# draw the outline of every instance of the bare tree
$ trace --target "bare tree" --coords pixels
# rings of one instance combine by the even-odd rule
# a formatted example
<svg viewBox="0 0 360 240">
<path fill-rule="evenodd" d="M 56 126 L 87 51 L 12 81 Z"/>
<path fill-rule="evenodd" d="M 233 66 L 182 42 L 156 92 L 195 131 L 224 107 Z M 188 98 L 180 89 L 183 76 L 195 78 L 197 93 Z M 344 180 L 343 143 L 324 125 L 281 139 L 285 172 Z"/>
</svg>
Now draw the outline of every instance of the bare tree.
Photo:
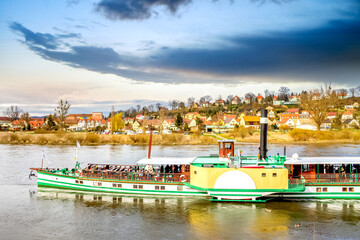
<svg viewBox="0 0 360 240">
<path fill-rule="evenodd" d="M 27 112 L 23 113 L 22 113 L 20 118 L 24 121 L 24 124 L 27 129 L 30 122 L 31 118 L 29 113 Z"/>
<path fill-rule="evenodd" d="M 156 103 L 156 107 L 157 111 L 161 111 L 160 110 L 162 106 L 162 104 L 160 103 Z"/>
<path fill-rule="evenodd" d="M 288 99 L 290 90 L 288 87 L 282 86 L 278 91 L 279 98 L 280 100 L 284 100 L 286 101 Z"/>
<path fill-rule="evenodd" d="M 11 105 L 11 106 L 7 108 L 4 112 L 4 115 L 8 117 L 12 121 L 18 120 L 20 118 L 20 114 L 23 112 L 22 109 L 21 109 L 17 106 L 15 106 Z"/>
<path fill-rule="evenodd" d="M 355 97 L 356 89 L 357 88 L 350 88 L 349 90 L 351 94 L 351 97 Z"/>
<path fill-rule="evenodd" d="M 335 91 L 332 90 L 331 85 L 326 84 L 319 89 L 312 90 L 305 92 L 301 93 L 301 102 L 300 106 L 304 109 L 308 111 L 310 115 L 316 123 L 317 130 L 321 130 L 320 129 L 321 124 L 326 120 L 327 113 L 334 103 L 336 103 L 337 99 Z"/>
<path fill-rule="evenodd" d="M 68 114 L 69 109 L 71 105 L 67 100 L 63 101 L 62 99 L 58 102 L 58 106 L 54 109 L 56 118 L 59 118 L 60 124 L 60 129 L 63 130 L 65 126 L 65 121 L 66 117 Z"/>
<path fill-rule="evenodd" d="M 248 98 L 250 100 L 250 104 L 252 104 L 255 100 L 256 97 L 254 93 L 250 92 L 249 92 L 245 94 L 245 98 Z"/>
<path fill-rule="evenodd" d="M 228 95 L 227 98 L 227 104 L 231 104 L 232 103 L 232 99 L 235 97 L 232 95 Z"/>
<path fill-rule="evenodd" d="M 149 105 L 148 108 L 149 112 L 154 112 L 155 107 L 153 106 L 155 105 Z"/>
<path fill-rule="evenodd" d="M 136 105 L 136 111 L 139 112 L 140 112 L 141 108 L 141 105 Z"/>
<path fill-rule="evenodd" d="M 206 95 L 205 97 L 204 95 L 204 100 L 207 102 L 211 102 L 212 101 L 212 97 L 210 95 Z"/>
<path fill-rule="evenodd" d="M 181 109 L 185 108 L 185 103 L 181 101 L 179 104 L 179 108 L 183 108 Z"/>
<path fill-rule="evenodd" d="M 189 97 L 191 98 L 188 98 L 187 102 L 188 100 L 188 106 L 193 106 L 195 102 L 195 98 L 193 97 Z"/>
</svg>

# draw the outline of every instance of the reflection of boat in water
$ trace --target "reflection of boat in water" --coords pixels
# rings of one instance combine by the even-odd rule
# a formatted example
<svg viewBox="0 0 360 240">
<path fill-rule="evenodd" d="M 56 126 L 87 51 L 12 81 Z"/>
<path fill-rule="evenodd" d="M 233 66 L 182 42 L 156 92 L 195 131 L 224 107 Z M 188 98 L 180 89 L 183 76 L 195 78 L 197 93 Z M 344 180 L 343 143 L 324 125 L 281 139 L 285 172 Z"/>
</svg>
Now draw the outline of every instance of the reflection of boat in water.
<svg viewBox="0 0 360 240">
<path fill-rule="evenodd" d="M 201 156 L 193 159 L 181 158 L 151 158 L 149 149 L 149 157 L 139 160 L 136 165 L 90 164 L 86 167 L 81 169 L 78 163 L 73 169 L 35 169 L 38 173 L 38 186 L 63 188 L 87 191 L 105 192 L 123 194 L 178 196 L 196 196 L 207 197 L 214 201 L 239 201 L 264 202 L 270 199 L 283 198 L 360 198 L 360 185 L 357 174 L 360 162 L 360 158 L 298 158 L 295 154 L 292 159 L 281 155 L 267 156 L 267 111 L 262 109 L 261 128 L 260 152 L 258 156 L 244 156 L 239 152 L 236 156 L 233 140 L 222 140 L 218 142 L 219 150 L 219 155 Z"/>
</svg>

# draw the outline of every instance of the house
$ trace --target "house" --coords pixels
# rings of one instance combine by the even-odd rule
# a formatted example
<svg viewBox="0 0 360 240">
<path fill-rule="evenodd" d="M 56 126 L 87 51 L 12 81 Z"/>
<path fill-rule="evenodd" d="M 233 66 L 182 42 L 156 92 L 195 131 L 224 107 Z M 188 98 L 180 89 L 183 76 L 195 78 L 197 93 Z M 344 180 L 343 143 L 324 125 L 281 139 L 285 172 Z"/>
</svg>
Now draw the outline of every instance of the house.
<svg viewBox="0 0 360 240">
<path fill-rule="evenodd" d="M 177 131 L 181 130 L 179 128 L 175 126 L 175 119 L 171 118 L 173 119 L 167 119 L 163 121 L 162 126 L 163 130 L 170 130 Z"/>
<path fill-rule="evenodd" d="M 242 101 L 241 100 L 238 96 L 237 96 L 233 97 L 233 98 L 231 103 L 234 104 L 238 104 Z"/>
<path fill-rule="evenodd" d="M 359 103 L 355 102 L 353 105 L 354 108 L 359 108 Z"/>
<path fill-rule="evenodd" d="M 232 118 L 236 119 L 236 115 L 228 114 L 226 114 L 226 116 L 225 114 L 223 118 L 224 120 L 229 119 L 234 119 Z"/>
<path fill-rule="evenodd" d="M 344 108 L 347 109 L 354 109 L 354 106 L 352 105 L 345 105 Z"/>
<path fill-rule="evenodd" d="M 321 96 L 320 93 L 313 93 L 312 100 L 319 100 Z"/>
<path fill-rule="evenodd" d="M 351 119 L 353 119 L 353 113 L 350 111 L 348 110 L 344 112 L 341 117 L 342 120 Z"/>
<path fill-rule="evenodd" d="M 138 120 L 144 120 L 144 116 L 141 114 L 139 114 L 134 117 Z"/>
<path fill-rule="evenodd" d="M 194 108 L 198 108 L 200 105 L 198 103 L 194 102 L 194 104 L 190 107 Z"/>
<path fill-rule="evenodd" d="M 11 122 L 10 118 L 6 117 L 0 117 L 0 130 L 6 130 L 10 129 L 11 123 Z"/>
<path fill-rule="evenodd" d="M 300 119 L 300 115 L 298 114 L 285 113 L 282 113 L 280 114 L 279 115 L 281 121 L 283 118 Z"/>
<path fill-rule="evenodd" d="M 326 130 L 330 130 L 331 129 L 332 121 L 331 120 L 327 118 L 324 122 L 324 123 L 321 124 L 320 128 Z"/>
<path fill-rule="evenodd" d="M 125 124 L 132 124 L 133 123 L 135 119 L 133 118 L 124 118 L 123 120 Z"/>
<path fill-rule="evenodd" d="M 35 120 L 30 120 L 29 122 L 31 130 L 33 130 L 41 128 L 44 124 L 44 119 L 33 119 Z"/>
<path fill-rule="evenodd" d="M 286 125 L 290 127 L 294 127 L 295 125 L 295 123 L 293 119 L 291 118 L 283 118 L 279 121 L 279 125 Z"/>
<path fill-rule="evenodd" d="M 140 129 L 141 125 L 140 121 L 139 120 L 135 120 L 132 124 L 132 130 L 137 131 Z"/>
<path fill-rule="evenodd" d="M 211 105 L 211 103 L 207 101 L 205 103 L 204 101 L 201 105 L 201 107 L 210 107 Z"/>
<path fill-rule="evenodd" d="M 104 119 L 104 117 L 102 112 L 93 112 L 91 118 L 91 119 L 95 120 L 99 120 Z"/>
<path fill-rule="evenodd" d="M 289 101 L 295 104 L 299 102 L 300 100 L 300 96 L 293 95 L 289 97 Z"/>
<path fill-rule="evenodd" d="M 220 106 L 220 105 L 224 106 L 225 104 L 224 100 L 222 100 L 221 98 L 217 100 L 216 99 L 215 104 L 216 106 Z"/>
<path fill-rule="evenodd" d="M 268 113 L 268 118 L 272 118 L 272 119 L 276 117 L 276 115 L 274 111 L 272 110 L 271 109 Z"/>
<path fill-rule="evenodd" d="M 316 130 L 317 128 L 314 120 L 312 119 L 296 119 L 295 121 L 294 119 L 294 124 L 293 126 L 298 129 L 311 130 Z M 331 121 L 330 124 L 331 126 Z M 292 125 L 287 125 L 290 126 Z"/>
<path fill-rule="evenodd" d="M 310 117 L 310 113 L 306 110 L 302 110 L 300 116 L 299 114 L 300 119 L 309 119 Z"/>
<path fill-rule="evenodd" d="M 327 119 L 332 119 L 336 118 L 337 114 L 337 112 L 328 112 L 327 115 Z"/>
<path fill-rule="evenodd" d="M 343 123 L 344 128 L 358 128 L 360 125 L 359 126 L 359 121 L 355 119 L 346 119 Z"/>
<path fill-rule="evenodd" d="M 345 92 L 338 92 L 337 95 L 339 99 L 346 99 L 347 97 L 347 93 Z"/>
<path fill-rule="evenodd" d="M 294 114 L 299 114 L 300 112 L 299 113 L 299 108 L 291 108 L 287 110 L 287 113 Z"/>
<path fill-rule="evenodd" d="M 262 95 L 258 95 L 256 98 L 256 100 L 258 103 L 262 103 L 264 98 L 263 97 Z"/>
<path fill-rule="evenodd" d="M 275 105 L 279 106 L 283 104 L 285 102 L 283 100 L 279 100 L 277 96 L 274 96 L 273 99 L 273 105 Z"/>
<path fill-rule="evenodd" d="M 22 129 L 24 125 L 24 121 L 20 119 L 21 120 L 16 120 L 11 123 L 10 126 L 10 130 L 14 131 L 18 131 Z"/>
<path fill-rule="evenodd" d="M 70 114 L 66 116 L 66 120 L 70 120 L 69 121 L 77 119 L 77 120 L 84 119 L 90 119 L 92 118 L 92 114 L 86 114 L 82 113 L 84 114 Z"/>
<path fill-rule="evenodd" d="M 224 125 L 227 126 L 234 126 L 238 123 L 237 122 L 235 118 L 226 118 L 224 121 Z"/>
<path fill-rule="evenodd" d="M 250 98 L 245 98 L 244 100 L 245 104 L 250 104 L 251 102 Z"/>
<path fill-rule="evenodd" d="M 146 124 L 145 128 L 148 129 L 148 126 L 151 125 L 154 129 L 159 130 L 162 124 L 160 120 L 158 119 L 151 119 L 153 120 L 148 120 L 147 122 L 147 126 Z"/>
<path fill-rule="evenodd" d="M 240 117 L 240 122 L 239 120 L 240 125 L 245 127 L 248 128 L 254 128 L 259 129 L 260 127 L 260 117 L 256 116 L 245 116 L 243 113 Z"/>
<path fill-rule="evenodd" d="M 197 112 L 191 112 L 187 113 L 184 117 L 185 119 L 189 119 L 189 120 L 193 119 L 197 119 L 195 118 L 200 117 L 200 114 Z"/>
</svg>

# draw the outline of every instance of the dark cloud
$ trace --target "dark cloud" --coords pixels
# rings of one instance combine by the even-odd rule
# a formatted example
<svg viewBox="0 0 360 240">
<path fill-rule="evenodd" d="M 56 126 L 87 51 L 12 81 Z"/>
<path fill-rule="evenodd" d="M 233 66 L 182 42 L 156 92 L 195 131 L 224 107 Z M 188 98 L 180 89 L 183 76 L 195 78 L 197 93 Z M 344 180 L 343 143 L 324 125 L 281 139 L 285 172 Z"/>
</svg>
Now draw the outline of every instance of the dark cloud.
<svg viewBox="0 0 360 240">
<path fill-rule="evenodd" d="M 152 15 L 157 14 L 154 9 L 155 7 L 160 6 L 164 7 L 173 14 L 175 14 L 180 6 L 186 5 L 193 0 L 102 0 L 96 4 L 96 10 L 104 14 L 107 18 L 116 20 L 117 19 L 123 20 L 125 19 L 129 20 L 140 19 L 149 19 Z"/>
<path fill-rule="evenodd" d="M 142 20 L 147 19 L 153 16 L 158 14 L 154 9 L 160 6 L 165 8 L 173 15 L 177 13 L 179 8 L 183 6 L 187 5 L 193 1 L 191 0 L 102 0 L 95 5 L 96 11 L 100 12 L 107 18 L 113 20 Z M 290 2 L 294 0 L 249 0 L 252 2 L 257 3 L 261 5 L 267 2 L 277 3 L 277 4 Z M 208 1 L 216 2 L 221 0 L 210 0 Z M 226 0 L 232 2 L 235 0 Z"/>
<path fill-rule="evenodd" d="M 67 36 L 36 33 L 17 23 L 12 23 L 9 27 L 25 38 L 24 44 L 37 54 L 46 59 L 59 62 L 74 67 L 107 74 L 113 74 L 138 81 L 149 82 L 178 83 L 239 83 L 239 77 L 257 76 L 266 77 L 270 79 L 278 78 L 288 78 L 297 81 L 311 80 L 350 83 L 357 81 L 360 73 L 360 21 L 332 21 L 320 28 L 307 30 L 282 32 L 269 32 L 265 35 L 258 36 L 234 37 L 221 39 L 229 44 L 210 49 L 157 47 L 158 51 L 152 51 L 152 55 L 146 58 L 135 57 L 128 54 L 116 52 L 111 48 L 88 46 L 69 46 L 70 50 L 62 50 L 58 44 Z M 153 41 L 143 41 L 144 47 L 155 45 Z M 76 34 L 68 34 L 69 38 L 77 36 Z M 203 74 L 204 78 L 200 78 L 198 74 Z"/>
</svg>

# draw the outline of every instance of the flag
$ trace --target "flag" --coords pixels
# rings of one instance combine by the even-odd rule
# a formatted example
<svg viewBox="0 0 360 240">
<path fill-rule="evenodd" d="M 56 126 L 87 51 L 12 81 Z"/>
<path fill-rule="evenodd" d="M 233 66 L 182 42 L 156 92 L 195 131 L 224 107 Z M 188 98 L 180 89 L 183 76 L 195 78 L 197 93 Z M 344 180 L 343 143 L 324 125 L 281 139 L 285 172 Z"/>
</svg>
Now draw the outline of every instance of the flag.
<svg viewBox="0 0 360 240">
<path fill-rule="evenodd" d="M 81 147 L 79 142 L 77 140 L 77 146 L 76 146 L 79 150 L 80 148 Z"/>
</svg>

